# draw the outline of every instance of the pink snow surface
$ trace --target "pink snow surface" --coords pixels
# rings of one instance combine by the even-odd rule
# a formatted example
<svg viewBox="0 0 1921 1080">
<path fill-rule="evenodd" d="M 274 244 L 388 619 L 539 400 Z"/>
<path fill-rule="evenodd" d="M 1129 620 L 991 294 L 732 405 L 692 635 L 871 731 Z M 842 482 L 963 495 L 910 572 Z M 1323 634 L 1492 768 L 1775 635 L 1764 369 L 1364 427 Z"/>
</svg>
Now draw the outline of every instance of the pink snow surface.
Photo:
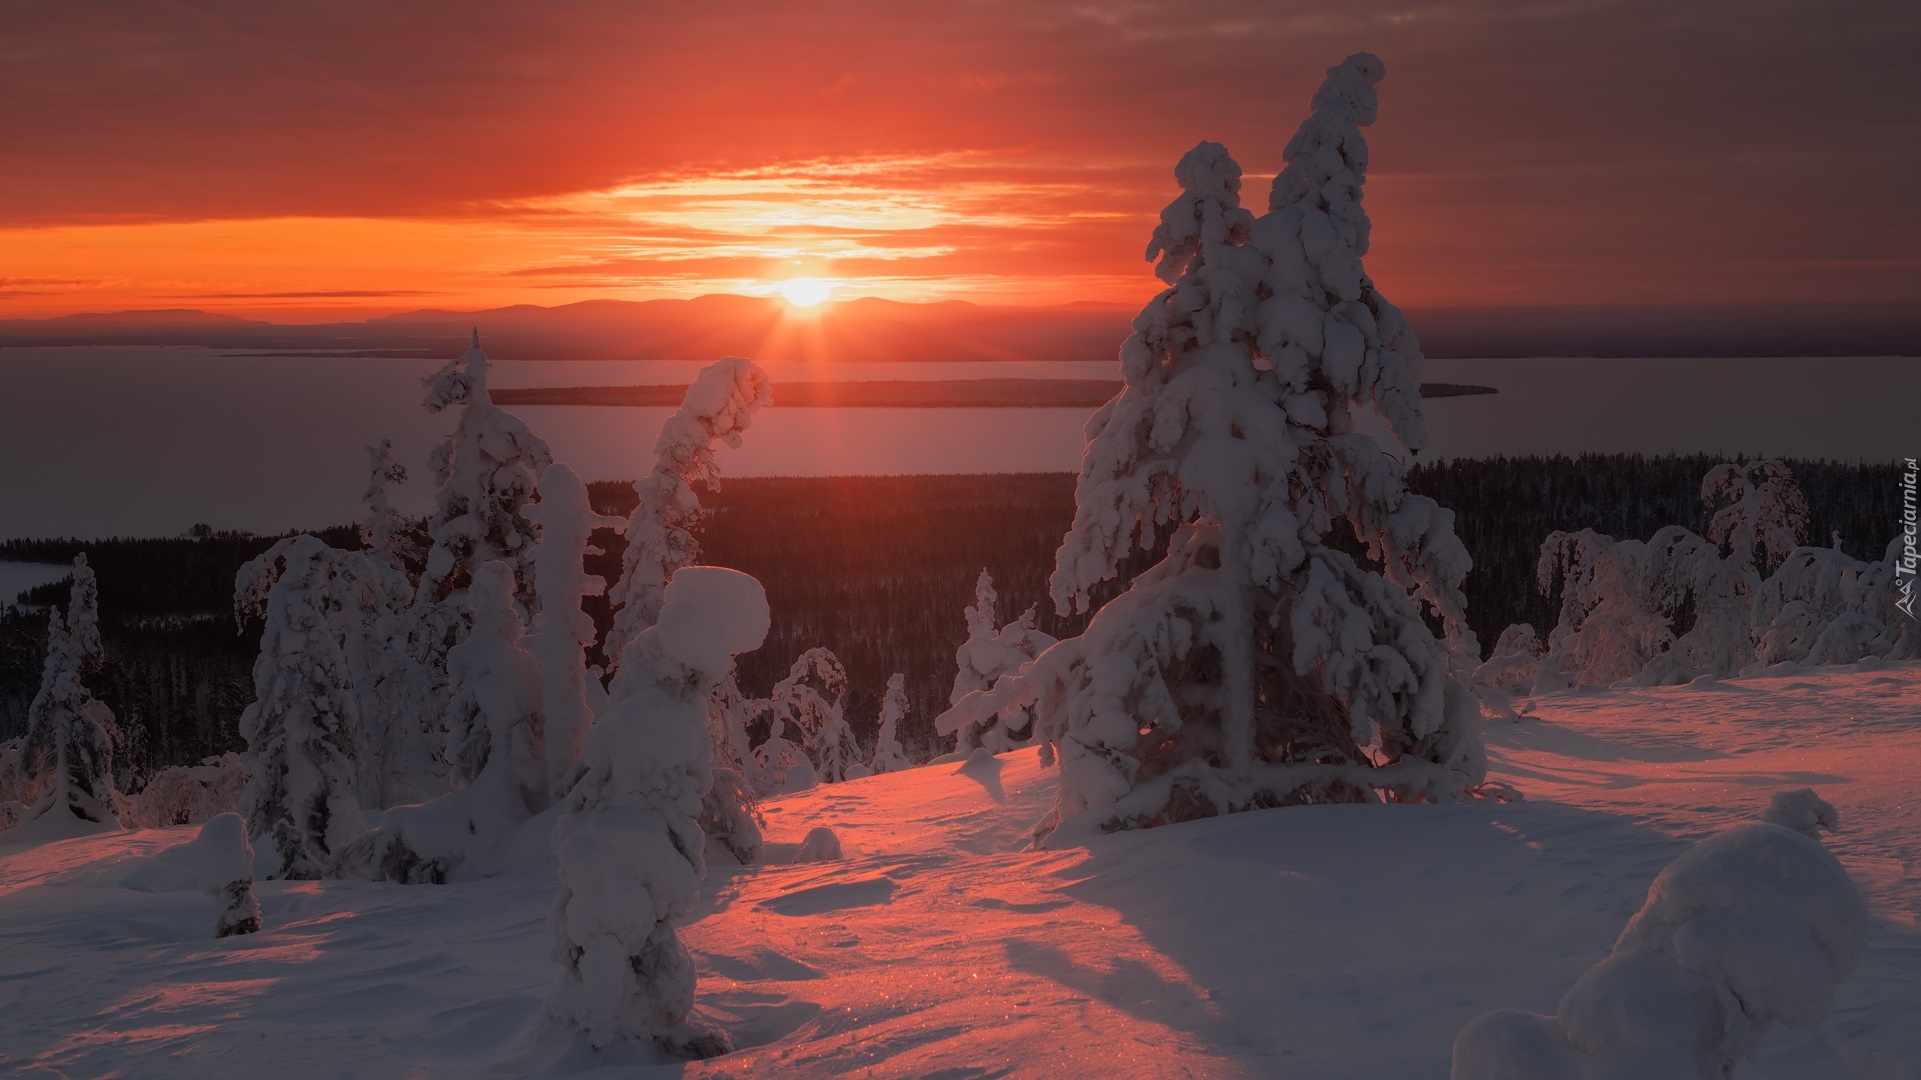
<svg viewBox="0 0 1921 1080">
<path fill-rule="evenodd" d="M 1693 840 L 1759 817 L 1777 789 L 1811 786 L 1840 809 L 1842 832 L 1826 839 L 1865 893 L 1874 917 L 1863 959 L 1825 1024 L 1811 1032 L 1774 1031 L 1738 1078 L 1911 1077 L 1921 1039 L 1921 663 L 1841 669 L 1780 669 L 1761 677 L 1680 687 L 1572 692 L 1537 700 L 1534 716 L 1487 725 L 1493 775 L 1527 796 L 1509 804 L 1288 808 L 1096 838 L 1086 847 L 1032 854 L 1020 848 L 1055 796 L 1054 776 L 1026 749 L 986 762 L 937 764 L 819 788 L 766 802 L 770 865 L 739 869 L 712 857 L 700 907 L 681 932 L 700 966 L 699 1012 L 732 1033 L 738 1052 L 687 1066 L 656 1066 L 640 1049 L 599 1054 L 535 1023 L 552 973 L 546 917 L 556 887 L 550 871 L 440 887 L 361 882 L 261 882 L 262 933 L 217 941 L 207 936 L 205 899 L 159 851 L 194 838 L 192 827 L 41 842 L 0 840 L 0 1074 L 31 1076 L 704 1077 L 1446 1077 L 1453 1036 L 1468 1020 L 1498 1007 L 1551 1012 L 1563 991 L 1607 952 L 1656 874 Z M 833 828 L 847 856 L 839 862 L 781 863 L 816 826 Z"/>
</svg>

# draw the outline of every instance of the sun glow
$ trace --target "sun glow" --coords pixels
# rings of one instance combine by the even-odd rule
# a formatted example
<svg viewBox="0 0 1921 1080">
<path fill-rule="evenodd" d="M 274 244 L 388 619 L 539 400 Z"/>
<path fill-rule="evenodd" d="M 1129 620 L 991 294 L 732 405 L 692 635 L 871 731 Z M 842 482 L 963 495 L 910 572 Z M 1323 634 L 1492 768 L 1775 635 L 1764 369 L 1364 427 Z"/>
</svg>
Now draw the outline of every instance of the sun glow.
<svg viewBox="0 0 1921 1080">
<path fill-rule="evenodd" d="M 834 281 L 817 278 L 802 277 L 788 280 L 777 286 L 777 290 L 788 303 L 797 307 L 812 307 L 826 300 L 838 283 Z"/>
</svg>

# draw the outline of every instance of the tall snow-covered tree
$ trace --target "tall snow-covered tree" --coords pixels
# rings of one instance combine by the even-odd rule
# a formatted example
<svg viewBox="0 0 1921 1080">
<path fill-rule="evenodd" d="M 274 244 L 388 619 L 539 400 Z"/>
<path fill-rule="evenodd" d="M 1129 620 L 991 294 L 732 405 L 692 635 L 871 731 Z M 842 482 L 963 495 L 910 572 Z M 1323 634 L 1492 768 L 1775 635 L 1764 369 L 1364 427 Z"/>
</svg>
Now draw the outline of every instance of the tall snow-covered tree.
<svg viewBox="0 0 1921 1080">
<path fill-rule="evenodd" d="M 540 500 L 527 511 L 541 532 L 532 559 L 538 613 L 523 646 L 540 663 L 545 755 L 550 792 L 557 799 L 570 787 L 579 754 L 580 743 L 593 719 L 587 689 L 586 651 L 597 639 L 593 621 L 581 608 L 582 597 L 605 593 L 606 581 L 583 570 L 583 555 L 600 551 L 591 545 L 591 534 L 596 527 L 624 527 L 625 522 L 593 513 L 585 485 L 570 467 L 556 462 L 542 474 L 539 488 Z"/>
<path fill-rule="evenodd" d="M 499 559 L 513 568 L 517 603 L 530 612 L 535 604 L 530 563 L 537 530 L 526 511 L 541 474 L 552 461 L 548 446 L 516 416 L 492 404 L 487 387 L 489 360 L 479 347 L 477 329 L 470 349 L 427 379 L 424 406 L 430 413 L 461 407 L 460 419 L 447 438 L 433 450 L 429 461 L 437 483 L 436 508 L 428 523 L 431 544 L 420 586 L 424 601 L 440 601 L 459 588 L 480 565 Z"/>
<path fill-rule="evenodd" d="M 270 843 L 279 859 L 271 878 L 312 880 L 331 874 L 340 855 L 364 828 L 356 787 L 359 715 L 340 623 L 357 605 L 339 553 L 309 534 L 282 540 L 237 572 L 235 592 L 236 615 L 242 626 L 253 615 L 265 616 L 260 651 L 254 667 L 254 700 L 241 715 L 238 727 L 248 747 L 242 757 L 249 779 L 240 802 L 250 837 Z"/>
<path fill-rule="evenodd" d="M 112 712 L 87 689 L 82 678 L 100 667 L 103 650 L 98 624 L 98 582 L 83 553 L 76 556 L 67 612 L 51 611 L 49 618 L 48 649 L 40 685 L 28 711 L 27 757 L 51 767 L 51 777 L 32 784 L 39 796 L 28 817 L 36 820 L 50 815 L 118 827 L 113 779 L 112 749 L 118 731 Z"/>
<path fill-rule="evenodd" d="M 707 718 L 712 691 L 733 667 L 735 656 L 760 646 L 770 623 L 765 596 L 758 582 L 744 574 L 711 566 L 678 569 L 664 591 L 656 624 L 629 642 L 606 711 L 588 734 L 583 751 L 584 774 L 570 791 L 551 839 L 559 860 L 560 887 L 550 918 L 559 973 L 547 1003 L 552 1016 L 582 1031 L 595 1048 L 628 1041 L 650 1042 L 674 1056 L 705 1057 L 728 1049 L 726 1034 L 689 1026 L 697 976 L 693 960 L 675 933 L 673 920 L 692 907 L 705 869 L 705 839 L 697 822 L 711 778 Z"/>
<path fill-rule="evenodd" d="M 1779 460 L 1765 460 L 1742 463 L 1724 463 L 1711 470 L 1703 480 L 1700 497 L 1712 514 L 1707 538 L 1725 551 L 1728 562 L 1739 569 L 1751 569 L 1766 578 L 1806 537 L 1809 524 L 1809 508 L 1789 469 Z"/>
<path fill-rule="evenodd" d="M 1001 676 L 1015 672 L 1055 643 L 1055 639 L 1037 629 L 1038 607 L 1030 607 L 1022 616 L 1004 626 L 997 626 L 997 594 L 990 574 L 984 567 L 977 579 L 975 602 L 964 610 L 969 637 L 956 649 L 956 677 L 948 699 L 951 706 L 973 692 L 990 689 Z M 938 729 L 939 735 L 955 735 L 959 752 L 981 747 L 997 754 L 1021 744 L 1032 736 L 1032 709 L 1021 709 L 1008 716 L 995 715 L 980 723 L 967 723 L 952 729 Z"/>
<path fill-rule="evenodd" d="M 470 635 L 449 652 L 449 678 L 453 694 L 448 713 L 448 759 L 459 788 L 426 803 L 389 809 L 383 816 L 376 858 L 381 874 L 390 880 L 436 884 L 493 872 L 489 858 L 509 845 L 519 827 L 551 804 L 549 771 L 545 759 L 542 674 L 539 661 L 522 646 L 522 625 L 515 608 L 513 572 L 505 562 L 491 561 L 476 569 L 466 596 L 474 617 Z"/>
<path fill-rule="evenodd" d="M 889 679 L 880 707 L 878 736 L 870 770 L 874 775 L 908 768 L 911 764 L 898 738 L 898 725 L 908 709 L 908 700 L 904 685 L 905 673 L 894 673 Z"/>
<path fill-rule="evenodd" d="M 1902 539 L 1897 536 L 1880 561 L 1859 561 L 1834 548 L 1797 547 L 1756 590 L 1751 613 L 1757 663 L 1844 664 L 1871 657 L 1893 660 L 1921 657 L 1921 624 L 1898 608 L 1899 596 L 1896 560 L 1901 557 Z"/>
<path fill-rule="evenodd" d="M 721 444 L 737 448 L 755 413 L 772 399 L 766 372 L 750 360 L 728 357 L 704 368 L 690 385 L 678 410 L 664 423 L 654 448 L 655 463 L 647 475 L 634 483 L 638 502 L 628 522 L 621 577 L 609 595 L 616 610 L 606 646 L 616 668 L 626 645 L 657 620 L 662 590 L 675 571 L 697 561 L 700 546 L 694 532 L 703 515 L 695 485 L 716 489 L 719 473 L 713 456 Z"/>
<path fill-rule="evenodd" d="M 1060 753 L 1062 775 L 1055 820 L 1086 816 L 1108 827 L 1147 825 L 1254 807 L 1296 803 L 1451 797 L 1483 778 L 1477 709 L 1458 679 L 1478 652 L 1465 625 L 1460 587 L 1469 559 L 1452 530 L 1452 513 L 1406 490 L 1399 450 L 1417 451 L 1426 439 L 1418 399 L 1419 346 L 1401 313 L 1382 297 L 1361 268 L 1370 226 L 1359 204 L 1368 155 L 1360 129 L 1374 120 L 1381 61 L 1360 53 L 1329 69 L 1259 220 L 1240 205 L 1241 170 L 1218 143 L 1198 144 L 1174 171 L 1183 191 L 1164 211 L 1146 252 L 1167 288 L 1142 310 L 1120 352 L 1124 389 L 1089 421 L 1074 523 L 1060 547 L 1051 592 L 1062 611 L 1087 609 L 1096 583 L 1116 575 L 1128 554 L 1172 533 L 1164 559 L 1093 616 L 1085 633 L 1042 653 L 1023 675 L 955 705 L 942 724 L 973 723 L 1027 703 L 1039 705 L 1041 737 Z M 1337 526 L 1350 531 L 1378 572 L 1329 544 Z M 1364 412 L 1381 418 L 1386 446 L 1355 423 Z M 1447 642 L 1435 639 L 1418 604 L 1441 623 Z"/>
</svg>

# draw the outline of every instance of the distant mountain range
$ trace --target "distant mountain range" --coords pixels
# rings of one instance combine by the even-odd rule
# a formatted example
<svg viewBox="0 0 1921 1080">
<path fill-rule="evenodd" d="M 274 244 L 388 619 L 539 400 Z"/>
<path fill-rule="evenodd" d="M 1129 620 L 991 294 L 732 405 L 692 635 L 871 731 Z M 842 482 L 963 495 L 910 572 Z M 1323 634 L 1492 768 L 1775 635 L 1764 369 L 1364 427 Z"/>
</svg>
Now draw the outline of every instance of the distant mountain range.
<svg viewBox="0 0 1921 1080">
<path fill-rule="evenodd" d="M 920 304 L 861 298 L 797 311 L 780 299 L 714 294 L 689 300 L 591 301 L 550 308 L 524 305 L 477 311 L 420 310 L 363 321 L 304 325 L 270 323 L 186 309 L 80 314 L 40 320 L 0 320 L 0 346 L 102 344 L 203 346 L 276 352 L 348 351 L 368 355 L 453 356 L 477 325 L 490 356 L 521 360 L 711 360 L 728 354 L 768 361 L 1097 360 L 1111 358 L 1130 329 L 1134 308 L 1089 302 L 1045 307 L 986 306 L 957 301 Z M 1803 305 L 1757 304 L 1654 307 L 1408 309 L 1428 356 L 1440 358 L 1552 356 L 1756 356 L 1921 355 L 1921 305 L 1855 304 Z"/>
</svg>

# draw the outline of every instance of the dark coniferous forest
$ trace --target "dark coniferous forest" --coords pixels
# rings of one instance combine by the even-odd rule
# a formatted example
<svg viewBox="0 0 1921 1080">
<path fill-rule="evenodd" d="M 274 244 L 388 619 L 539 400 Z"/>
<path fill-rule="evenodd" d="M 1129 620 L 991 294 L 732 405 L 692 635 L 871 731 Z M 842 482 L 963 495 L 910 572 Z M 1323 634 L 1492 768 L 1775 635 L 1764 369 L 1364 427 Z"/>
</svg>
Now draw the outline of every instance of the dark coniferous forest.
<svg viewBox="0 0 1921 1080">
<path fill-rule="evenodd" d="M 765 646 L 741 659 L 741 685 L 751 693 L 765 693 L 803 649 L 824 644 L 842 658 L 850 677 L 849 721 L 871 743 L 881 691 L 893 670 L 904 670 L 912 708 L 901 728 L 902 741 L 915 757 L 936 751 L 931 718 L 945 706 L 976 576 L 984 566 L 994 576 L 1003 623 L 1038 602 L 1041 628 L 1058 637 L 1078 632 L 1085 619 L 1058 616 L 1045 596 L 1054 550 L 1073 513 L 1073 477 L 1064 473 L 1002 476 L 931 476 L 729 480 L 709 496 L 703 560 L 744 570 L 764 582 L 775 621 Z M 235 722 L 249 700 L 258 625 L 237 633 L 230 611 L 234 571 L 277 538 L 198 529 L 196 535 L 159 539 L 12 541 L 0 543 L 0 559 L 63 563 L 83 549 L 98 574 L 106 664 L 96 688 L 121 721 L 125 740 L 118 757 L 122 790 L 138 790 L 150 770 L 240 748 Z M 1409 471 L 1410 486 L 1456 511 L 1456 529 L 1476 563 L 1466 585 L 1471 623 L 1485 650 L 1511 621 L 1550 627 L 1554 609 L 1534 585 L 1535 558 L 1543 538 L 1556 529 L 1592 528 L 1619 538 L 1645 538 L 1668 523 L 1704 532 L 1708 515 L 1698 499 L 1701 477 L 1720 460 L 1709 456 L 1586 455 L 1465 460 L 1419 465 Z M 1850 556 L 1878 558 L 1895 532 L 1899 504 L 1895 465 L 1790 461 L 1811 510 L 1808 543 L 1828 545 L 1836 534 Z M 65 584 L 29 593 L 26 610 L 0 615 L 0 740 L 20 733 L 39 677 L 47 603 L 65 603 Z M 597 511 L 625 515 L 633 506 L 632 486 L 605 481 L 590 486 Z M 588 570 L 612 578 L 620 567 L 621 539 L 602 531 L 603 555 L 589 558 Z M 321 534 L 330 545 L 357 547 L 355 530 L 342 526 Z M 603 630 L 608 619 L 605 601 L 588 601 Z"/>
</svg>

